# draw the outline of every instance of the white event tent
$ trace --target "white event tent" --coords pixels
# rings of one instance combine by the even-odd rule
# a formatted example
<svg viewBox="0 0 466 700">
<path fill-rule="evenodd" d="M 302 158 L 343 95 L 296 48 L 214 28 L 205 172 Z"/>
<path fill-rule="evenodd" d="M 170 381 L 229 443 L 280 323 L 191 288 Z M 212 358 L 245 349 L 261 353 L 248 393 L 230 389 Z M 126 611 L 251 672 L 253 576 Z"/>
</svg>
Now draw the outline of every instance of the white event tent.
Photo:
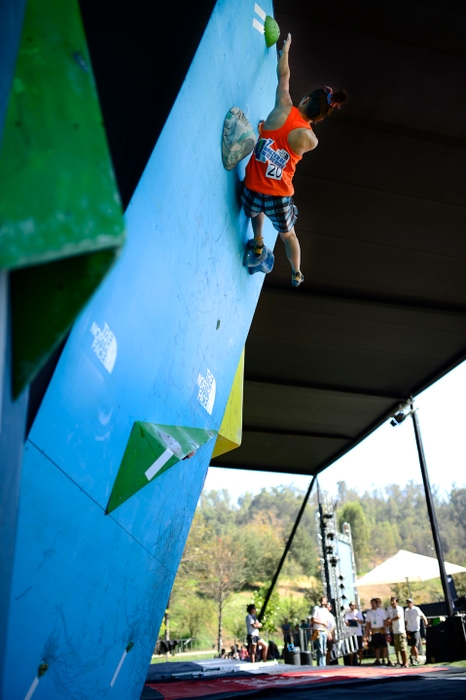
<svg viewBox="0 0 466 700">
<path fill-rule="evenodd" d="M 357 580 L 356 585 L 358 587 L 362 586 L 377 585 L 406 582 L 420 582 L 435 578 L 440 577 L 440 573 L 438 559 L 431 557 L 414 553 L 404 550 L 400 550 L 397 554 L 382 563 Z M 466 572 L 466 568 L 461 566 L 445 562 L 446 573 L 450 575 L 463 572 Z"/>
</svg>

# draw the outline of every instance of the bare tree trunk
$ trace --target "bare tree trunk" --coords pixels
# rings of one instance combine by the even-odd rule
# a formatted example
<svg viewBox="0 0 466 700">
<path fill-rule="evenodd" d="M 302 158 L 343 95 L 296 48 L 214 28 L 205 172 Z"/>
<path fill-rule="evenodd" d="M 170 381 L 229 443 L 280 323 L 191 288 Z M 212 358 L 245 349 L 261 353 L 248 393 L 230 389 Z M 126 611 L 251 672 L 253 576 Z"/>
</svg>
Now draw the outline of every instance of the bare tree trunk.
<svg viewBox="0 0 466 700">
<path fill-rule="evenodd" d="M 166 659 L 168 662 L 169 652 L 170 631 L 169 628 L 169 618 L 170 596 L 167 602 L 167 607 L 165 611 L 165 629 L 166 653 Z"/>
<path fill-rule="evenodd" d="M 223 603 L 223 599 L 222 597 L 219 601 L 218 618 L 218 652 L 219 656 L 221 654 L 222 646 L 222 633 Z"/>
</svg>

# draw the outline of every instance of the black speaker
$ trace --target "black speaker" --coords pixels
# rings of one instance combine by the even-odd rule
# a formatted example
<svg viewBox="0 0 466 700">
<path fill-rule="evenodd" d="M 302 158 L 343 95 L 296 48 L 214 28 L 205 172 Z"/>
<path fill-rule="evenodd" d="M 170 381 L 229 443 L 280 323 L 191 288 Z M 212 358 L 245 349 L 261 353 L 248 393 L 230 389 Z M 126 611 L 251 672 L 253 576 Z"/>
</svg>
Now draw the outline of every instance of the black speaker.
<svg viewBox="0 0 466 700">
<path fill-rule="evenodd" d="M 300 654 L 301 654 L 299 649 L 295 649 L 291 651 L 284 649 L 284 660 L 285 664 L 295 665 L 300 666 L 301 664 L 301 658 Z"/>
<path fill-rule="evenodd" d="M 449 621 L 447 620 L 432 627 L 428 627 L 426 631 L 426 659 L 428 663 L 436 663 L 450 661 L 451 651 L 450 652 L 451 640 L 451 633 Z"/>
<path fill-rule="evenodd" d="M 461 614 L 453 617 L 454 632 L 454 636 L 453 640 L 456 651 L 456 656 L 455 660 L 466 660 L 466 614 Z"/>
<path fill-rule="evenodd" d="M 313 663 L 312 656 L 312 652 L 310 651 L 301 651 L 300 654 L 300 659 L 301 665 L 307 665 L 311 666 Z"/>
<path fill-rule="evenodd" d="M 466 615 L 458 615 L 437 625 L 427 628 L 426 633 L 426 655 L 428 663 L 450 662 L 464 660 L 466 659 Z"/>
</svg>

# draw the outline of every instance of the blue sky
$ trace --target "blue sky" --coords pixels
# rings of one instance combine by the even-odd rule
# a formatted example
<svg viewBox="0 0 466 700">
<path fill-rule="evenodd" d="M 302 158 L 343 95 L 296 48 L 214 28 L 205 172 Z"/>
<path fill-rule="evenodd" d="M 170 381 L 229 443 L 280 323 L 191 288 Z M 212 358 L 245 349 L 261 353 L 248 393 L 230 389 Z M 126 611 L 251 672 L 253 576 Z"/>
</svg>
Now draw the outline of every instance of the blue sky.
<svg viewBox="0 0 466 700">
<path fill-rule="evenodd" d="M 466 361 L 417 397 L 415 403 L 417 407 L 431 485 L 437 487 L 442 497 L 455 485 L 466 486 Z M 382 489 L 388 484 L 397 483 L 404 487 L 410 480 L 421 484 L 421 478 L 411 418 L 394 428 L 387 422 L 351 451 L 323 472 L 319 477 L 320 487 L 335 495 L 337 482 L 343 480 L 361 493 L 372 488 Z M 247 491 L 257 493 L 264 487 L 293 484 L 304 490 L 309 485 L 310 477 L 218 468 L 210 467 L 203 490 L 226 488 L 234 500 Z"/>
</svg>

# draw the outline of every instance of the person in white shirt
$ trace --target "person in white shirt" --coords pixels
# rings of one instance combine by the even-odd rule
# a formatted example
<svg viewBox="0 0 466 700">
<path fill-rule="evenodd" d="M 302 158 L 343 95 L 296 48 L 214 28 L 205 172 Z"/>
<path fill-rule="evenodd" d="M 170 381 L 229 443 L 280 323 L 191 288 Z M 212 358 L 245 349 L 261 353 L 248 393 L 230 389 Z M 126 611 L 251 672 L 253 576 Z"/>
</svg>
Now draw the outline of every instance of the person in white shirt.
<svg viewBox="0 0 466 700">
<path fill-rule="evenodd" d="M 377 598 L 371 599 L 371 608 L 366 614 L 366 638 L 372 637 L 372 644 L 374 648 L 376 658 L 374 665 L 381 665 L 380 656 L 382 650 L 382 660 L 388 666 L 388 650 L 385 629 L 387 617 L 385 610 L 381 607 L 378 607 Z"/>
<path fill-rule="evenodd" d="M 413 664 L 418 665 L 419 663 L 419 654 L 418 647 L 421 643 L 420 630 L 420 621 L 422 618 L 427 626 L 427 620 L 424 614 L 419 607 L 415 606 L 412 599 L 408 598 L 406 602 L 408 606 L 405 611 L 405 617 L 407 637 L 408 644 L 411 649 L 410 655 L 413 659 Z"/>
<path fill-rule="evenodd" d="M 326 596 L 322 596 L 320 600 L 320 606 L 315 606 L 310 619 L 313 629 L 318 632 L 318 636 L 315 640 L 315 645 L 317 661 L 318 666 L 326 666 L 326 653 L 328 632 L 332 632 L 334 628 L 334 618 L 327 608 L 328 601 Z"/>
<path fill-rule="evenodd" d="M 404 614 L 404 610 L 398 603 L 398 599 L 396 596 L 392 596 L 390 600 L 390 606 L 387 610 L 387 615 L 394 641 L 394 646 L 398 664 L 401 655 L 402 667 L 408 667 L 407 658 L 406 638 Z"/>
<path fill-rule="evenodd" d="M 252 603 L 246 607 L 248 614 L 246 617 L 247 639 L 251 664 L 255 662 L 256 651 L 256 647 L 261 648 L 262 658 L 262 662 L 267 660 L 268 645 L 260 636 L 259 630 L 263 625 L 257 620 L 256 613 L 256 608 Z"/>
<path fill-rule="evenodd" d="M 363 633 L 364 619 L 355 602 L 349 602 L 349 611 L 345 615 L 345 625 L 350 628 L 350 633 L 357 636 L 358 650 L 357 654 L 359 658 L 359 666 L 362 662 L 363 650 Z M 353 665 L 356 663 L 356 654 L 350 654 L 350 664 Z"/>
</svg>

